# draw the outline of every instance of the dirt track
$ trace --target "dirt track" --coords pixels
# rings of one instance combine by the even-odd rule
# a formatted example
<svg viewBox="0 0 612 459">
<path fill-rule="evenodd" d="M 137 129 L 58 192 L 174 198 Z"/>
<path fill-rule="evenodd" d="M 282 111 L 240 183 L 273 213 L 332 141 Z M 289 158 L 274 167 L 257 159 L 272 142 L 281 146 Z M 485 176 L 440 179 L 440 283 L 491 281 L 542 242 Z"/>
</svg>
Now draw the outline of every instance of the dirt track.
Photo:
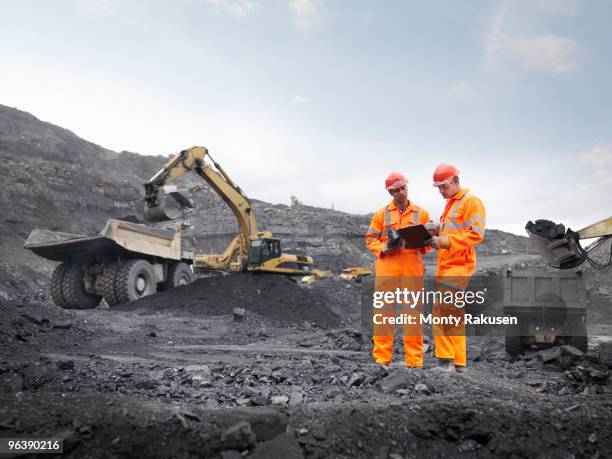
<svg viewBox="0 0 612 459">
<path fill-rule="evenodd" d="M 284 278 L 220 278 L 200 282 L 113 310 L 64 311 L 47 304 L 1 302 L 0 337 L 3 352 L 0 358 L 2 435 L 63 435 L 69 457 L 237 457 L 238 451 L 257 457 L 415 457 L 430 456 L 451 457 L 536 456 L 546 452 L 549 457 L 612 456 L 612 387 L 607 369 L 594 362 L 577 361 L 569 371 L 574 371 L 578 364 L 586 365 L 584 380 L 572 379 L 556 364 L 545 364 L 533 356 L 513 362 L 506 357 L 500 338 L 470 338 L 469 371 L 463 374 L 441 372 L 432 368 L 433 357 L 429 349 L 424 370 L 408 370 L 396 363 L 388 372 L 370 363 L 371 339 L 358 328 L 360 286 L 327 279 L 308 289 Z M 239 281 L 240 287 L 219 298 L 201 287 L 217 283 L 227 286 Z M 282 291 L 287 301 L 283 310 L 269 312 L 262 307 Z M 610 324 L 593 324 L 594 343 L 610 339 Z M 229 305 L 251 304 L 243 321 L 234 321 Z M 394 361 L 402 361 L 400 348 Z M 211 308 L 225 299 L 223 307 Z"/>
</svg>

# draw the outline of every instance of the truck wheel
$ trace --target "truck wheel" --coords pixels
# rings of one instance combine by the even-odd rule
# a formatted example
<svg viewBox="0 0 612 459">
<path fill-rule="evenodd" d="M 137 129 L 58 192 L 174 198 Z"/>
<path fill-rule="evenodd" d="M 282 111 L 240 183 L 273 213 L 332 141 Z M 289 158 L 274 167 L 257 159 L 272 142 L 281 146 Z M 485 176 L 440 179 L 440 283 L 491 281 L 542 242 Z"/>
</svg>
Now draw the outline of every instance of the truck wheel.
<svg viewBox="0 0 612 459">
<path fill-rule="evenodd" d="M 523 341 L 521 336 L 505 336 L 505 347 L 506 351 L 510 356 L 515 357 L 523 353 Z"/>
<path fill-rule="evenodd" d="M 120 268 L 120 263 L 110 263 L 106 265 L 105 264 L 101 287 L 103 294 L 103 296 L 109 307 L 115 306 L 120 303 L 116 293 L 115 284 L 116 286 L 116 281 Z"/>
<path fill-rule="evenodd" d="M 193 274 L 191 269 L 189 265 L 181 262 L 182 263 L 171 263 L 168 267 L 167 273 L 167 277 L 164 283 L 164 290 L 166 290 L 184 285 L 187 285 L 193 282 Z"/>
<path fill-rule="evenodd" d="M 126 303 L 156 293 L 156 278 L 152 265 L 147 261 L 142 259 L 128 260 L 120 265 L 119 271 L 115 280 L 115 290 L 119 304 Z"/>
<path fill-rule="evenodd" d="M 62 282 L 62 292 L 67 305 L 63 308 L 70 309 L 92 309 L 98 306 L 102 299 L 101 295 L 86 292 L 84 281 L 84 270 L 82 264 L 78 263 L 68 264 L 65 270 Z"/>
<path fill-rule="evenodd" d="M 66 263 L 62 263 L 57 266 L 53 272 L 51 279 L 50 290 L 51 296 L 54 304 L 62 308 L 68 308 L 68 304 L 64 296 L 62 289 L 63 280 L 67 265 Z"/>
</svg>

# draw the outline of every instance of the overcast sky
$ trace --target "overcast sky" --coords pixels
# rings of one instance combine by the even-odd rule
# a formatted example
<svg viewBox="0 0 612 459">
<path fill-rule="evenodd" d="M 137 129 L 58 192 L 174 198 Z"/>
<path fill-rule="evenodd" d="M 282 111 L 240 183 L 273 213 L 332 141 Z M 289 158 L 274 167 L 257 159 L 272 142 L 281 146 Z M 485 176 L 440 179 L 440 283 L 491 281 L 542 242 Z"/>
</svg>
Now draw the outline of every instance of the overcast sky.
<svg viewBox="0 0 612 459">
<path fill-rule="evenodd" d="M 383 179 L 392 169 L 404 172 L 410 181 L 409 196 L 437 218 L 443 208 L 443 199 L 431 185 L 433 168 L 441 161 L 452 163 L 461 170 L 462 183 L 483 200 L 488 212 L 487 226 L 523 234 L 526 221 L 540 217 L 560 221 L 575 229 L 612 215 L 612 2 L 604 0 L 446 1 L 433 2 L 332 0 L 188 0 L 162 1 L 76 0 L 34 1 L 0 0 L 0 103 L 22 109 L 114 151 L 169 155 L 192 145 L 204 145 L 251 197 L 288 205 L 292 194 L 308 204 L 356 213 L 373 212 L 388 202 Z"/>
</svg>

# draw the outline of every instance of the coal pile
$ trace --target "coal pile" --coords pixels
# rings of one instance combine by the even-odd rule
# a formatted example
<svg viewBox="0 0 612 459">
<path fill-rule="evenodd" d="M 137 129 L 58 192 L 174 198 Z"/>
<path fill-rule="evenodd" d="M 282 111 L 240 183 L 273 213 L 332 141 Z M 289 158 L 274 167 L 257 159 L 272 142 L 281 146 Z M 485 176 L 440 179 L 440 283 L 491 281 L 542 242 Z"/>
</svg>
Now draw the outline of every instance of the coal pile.
<svg viewBox="0 0 612 459">
<path fill-rule="evenodd" d="M 75 313 L 63 310 L 53 305 L 40 303 L 36 304 L 14 301 L 0 301 L 0 358 L 12 359 L 16 350 L 34 352 L 49 345 L 57 346 L 59 348 L 69 348 L 92 341 L 103 333 L 99 332 L 93 333 Z"/>
<path fill-rule="evenodd" d="M 189 285 L 164 292 L 114 308 L 120 310 L 146 312 L 159 311 L 191 314 L 196 315 L 216 315 L 233 314 L 235 308 L 245 308 L 247 314 L 251 312 L 267 318 L 273 323 L 285 325 L 300 325 L 306 322 L 324 328 L 334 327 L 341 320 L 330 308 L 328 296 L 323 292 L 300 287 L 297 282 L 284 276 L 249 274 L 232 274 L 234 275 L 212 277 L 200 279 Z"/>
<path fill-rule="evenodd" d="M 539 351 L 524 357 L 528 366 L 559 371 L 563 372 L 565 384 L 560 387 L 557 393 L 562 396 L 571 393 L 581 393 L 585 395 L 600 393 L 612 393 L 612 386 L 610 382 L 608 364 L 612 363 L 606 360 L 608 354 L 604 351 L 584 353 L 575 347 L 568 345 L 562 345 Z"/>
</svg>

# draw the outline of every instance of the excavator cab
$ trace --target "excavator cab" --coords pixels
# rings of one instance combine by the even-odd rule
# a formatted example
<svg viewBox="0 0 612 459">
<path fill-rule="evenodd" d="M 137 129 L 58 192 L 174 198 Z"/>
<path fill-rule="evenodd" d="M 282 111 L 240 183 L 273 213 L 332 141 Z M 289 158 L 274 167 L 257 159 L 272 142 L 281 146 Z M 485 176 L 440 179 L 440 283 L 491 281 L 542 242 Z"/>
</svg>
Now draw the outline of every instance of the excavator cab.
<svg viewBox="0 0 612 459">
<path fill-rule="evenodd" d="M 266 237 L 261 237 L 257 239 L 252 239 L 248 254 L 247 270 L 253 272 L 262 272 L 279 274 L 291 276 L 302 276 L 313 272 L 313 262 L 312 257 L 292 254 L 282 254 L 280 244 L 280 240 Z"/>
<path fill-rule="evenodd" d="M 279 258 L 281 257 L 280 239 L 263 238 L 251 241 L 251 244 L 248 255 L 248 268 L 260 266 L 269 260 Z"/>
</svg>

